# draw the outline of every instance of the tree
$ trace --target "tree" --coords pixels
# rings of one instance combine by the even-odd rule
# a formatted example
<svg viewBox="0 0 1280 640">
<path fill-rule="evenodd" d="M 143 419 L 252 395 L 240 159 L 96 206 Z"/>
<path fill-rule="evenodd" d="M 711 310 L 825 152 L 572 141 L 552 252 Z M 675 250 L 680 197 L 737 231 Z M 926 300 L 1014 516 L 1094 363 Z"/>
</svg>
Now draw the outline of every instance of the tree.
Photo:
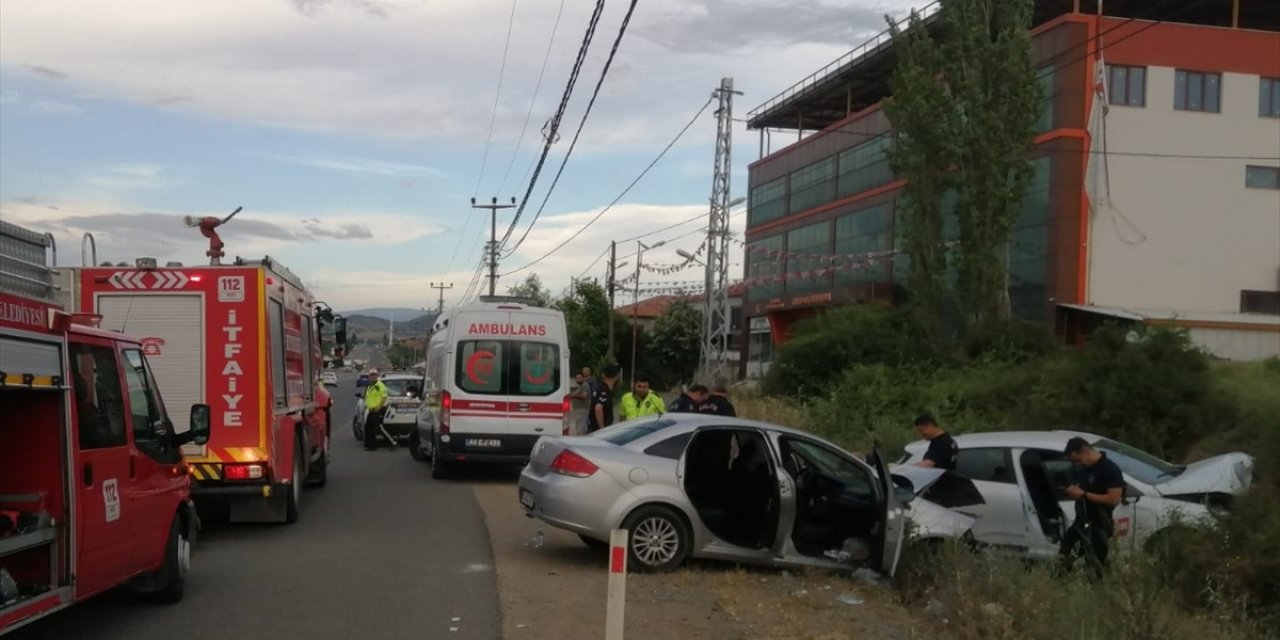
<svg viewBox="0 0 1280 640">
<path fill-rule="evenodd" d="M 593 281 L 578 281 L 569 293 L 554 303 L 565 315 L 569 336 L 569 343 L 574 367 L 590 366 L 598 368 L 605 363 L 608 349 L 608 323 L 611 315 L 615 324 L 615 332 L 618 340 L 628 335 L 625 320 L 610 311 L 607 295 L 603 286 Z"/>
<path fill-rule="evenodd" d="M 508 295 L 526 298 L 532 300 L 534 305 L 540 307 L 550 307 L 552 304 L 552 297 L 551 293 L 543 284 L 540 278 L 537 274 L 530 274 L 522 283 L 508 287 Z"/>
<path fill-rule="evenodd" d="M 909 284 L 917 317 L 927 334 L 936 338 L 947 295 L 946 279 L 948 262 L 954 265 L 958 297 L 967 329 L 1009 316 L 1007 255 L 1011 229 L 1019 214 L 1025 192 L 1033 176 L 1031 152 L 1043 96 L 1037 73 L 1032 64 L 1030 26 L 1033 0 L 942 0 L 934 36 L 914 12 L 905 31 L 890 20 L 898 61 L 885 111 L 900 137 L 888 156 L 895 174 L 906 180 L 903 206 L 905 250 L 910 257 Z M 959 239 L 948 260 L 944 239 L 944 198 L 952 194 Z"/>
<path fill-rule="evenodd" d="M 691 380 L 699 361 L 702 335 L 702 316 L 699 310 L 685 300 L 678 300 L 670 305 L 661 316 L 657 318 L 651 333 L 650 352 L 653 356 L 653 361 L 663 369 L 663 373 L 674 375 L 679 381 Z"/>
</svg>

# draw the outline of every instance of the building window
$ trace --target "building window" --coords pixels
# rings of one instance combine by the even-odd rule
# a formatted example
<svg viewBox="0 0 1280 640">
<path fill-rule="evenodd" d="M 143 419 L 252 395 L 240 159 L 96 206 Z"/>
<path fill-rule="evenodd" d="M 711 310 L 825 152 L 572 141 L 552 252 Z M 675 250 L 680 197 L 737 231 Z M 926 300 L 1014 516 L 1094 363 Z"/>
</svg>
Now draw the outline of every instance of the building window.
<svg viewBox="0 0 1280 640">
<path fill-rule="evenodd" d="M 1260 78 L 1259 103 L 1259 115 L 1265 117 L 1280 118 L 1280 79 L 1272 78 Z"/>
<path fill-rule="evenodd" d="M 1241 290 L 1240 313 L 1252 313 L 1272 315 L 1280 315 L 1280 292 L 1274 291 Z"/>
<path fill-rule="evenodd" d="M 1280 167 L 1275 167 L 1248 165 L 1246 168 L 1246 187 L 1250 188 L 1269 189 L 1280 189 Z"/>
<path fill-rule="evenodd" d="M 780 178 L 756 187 L 751 192 L 751 198 L 749 206 L 749 226 L 755 226 L 781 217 L 787 214 L 787 177 Z"/>
<path fill-rule="evenodd" d="M 1134 66 L 1108 65 L 1109 81 L 1109 103 L 1113 105 L 1121 105 L 1135 107 L 1145 107 L 1146 68 Z"/>
<path fill-rule="evenodd" d="M 831 221 L 824 221 L 787 232 L 787 253 L 785 290 L 789 293 L 805 292 L 827 288 L 831 281 L 830 274 L 808 277 L 799 277 L 798 274 L 827 267 L 831 253 Z"/>
<path fill-rule="evenodd" d="M 842 198 L 886 184 L 894 180 L 889 164 L 887 152 L 895 143 L 892 134 L 885 134 L 841 152 L 838 157 L 838 178 L 837 195 Z"/>
<path fill-rule="evenodd" d="M 1037 123 L 1037 133 L 1042 133 L 1053 129 L 1055 122 L 1054 103 L 1055 83 L 1055 68 L 1051 66 L 1046 66 L 1037 71 L 1038 78 L 1042 88 L 1042 101 L 1040 117 Z"/>
<path fill-rule="evenodd" d="M 833 201 L 836 172 L 836 157 L 831 157 L 819 161 L 793 172 L 790 177 L 790 185 L 791 189 L 789 207 L 790 213 L 796 213 Z"/>
<path fill-rule="evenodd" d="M 1175 87 L 1174 106 L 1175 110 L 1215 113 L 1220 113 L 1221 74 L 1215 73 L 1177 70 L 1175 77 Z"/>
<path fill-rule="evenodd" d="M 1051 157 L 1038 158 L 1034 163 L 1034 174 L 1025 194 L 1018 217 L 1010 231 L 1010 239 L 1008 251 L 1009 268 L 1008 291 L 1012 315 L 1021 319 L 1035 321 L 1045 321 L 1047 290 L 1046 286 L 1048 267 L 1048 227 L 1051 205 Z"/>
<path fill-rule="evenodd" d="M 847 256 L 863 256 L 892 250 L 894 237 L 892 204 L 886 203 L 840 217 L 836 221 L 834 252 L 837 256 L 835 282 L 844 285 L 887 282 L 889 278 L 889 260 L 877 258 L 873 261 L 851 259 Z"/>
<path fill-rule="evenodd" d="M 779 252 L 783 249 L 784 235 L 779 234 L 770 237 L 749 241 L 746 253 L 748 288 L 748 299 L 755 301 L 763 301 L 782 294 L 782 283 L 771 280 L 782 273 L 783 260 L 774 252 Z"/>
</svg>

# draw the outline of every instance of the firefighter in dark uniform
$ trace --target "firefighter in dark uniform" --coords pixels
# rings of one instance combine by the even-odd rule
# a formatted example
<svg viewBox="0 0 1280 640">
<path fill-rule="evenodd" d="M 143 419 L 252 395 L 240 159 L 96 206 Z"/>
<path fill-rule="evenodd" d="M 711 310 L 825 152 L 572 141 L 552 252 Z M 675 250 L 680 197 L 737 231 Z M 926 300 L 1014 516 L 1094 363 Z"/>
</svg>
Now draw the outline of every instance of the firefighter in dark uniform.
<svg viewBox="0 0 1280 640">
<path fill-rule="evenodd" d="M 1107 564 L 1110 540 L 1114 534 L 1113 512 L 1123 499 L 1125 483 L 1122 471 L 1117 464 L 1080 437 L 1072 437 L 1068 443 L 1063 454 L 1075 465 L 1075 482 L 1062 490 L 1067 499 L 1075 501 L 1075 519 L 1065 535 L 1059 551 L 1068 567 L 1077 555 L 1084 556 L 1097 575 L 1101 575 Z"/>
</svg>

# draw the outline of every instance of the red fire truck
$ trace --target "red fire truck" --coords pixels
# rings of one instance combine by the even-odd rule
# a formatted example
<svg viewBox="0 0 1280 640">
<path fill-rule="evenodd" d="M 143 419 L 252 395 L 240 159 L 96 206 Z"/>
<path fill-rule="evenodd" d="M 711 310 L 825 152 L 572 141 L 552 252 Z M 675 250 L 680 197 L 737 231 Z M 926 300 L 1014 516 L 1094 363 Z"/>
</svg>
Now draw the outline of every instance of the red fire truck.
<svg viewBox="0 0 1280 640">
<path fill-rule="evenodd" d="M 109 589 L 129 583 L 167 603 L 181 600 L 198 523 L 190 497 L 190 479 L 180 451 L 181 445 L 203 443 L 207 437 L 209 408 L 201 405 L 185 408 L 191 426 L 179 434 L 169 417 L 141 342 L 94 327 L 96 318 L 68 314 L 55 303 L 53 276 L 45 253 L 52 243 L 45 237 L 0 220 L 0 635 Z"/>
<path fill-rule="evenodd" d="M 212 409 L 211 435 L 207 444 L 186 446 L 183 451 L 195 482 L 193 490 L 200 508 L 225 498 L 232 522 L 297 522 L 303 485 L 324 486 L 330 457 L 331 398 L 319 381 L 322 364 L 320 330 L 332 324 L 338 343 L 345 343 L 345 323 L 321 303 L 317 303 L 298 277 L 270 258 L 221 264 L 222 246 L 215 233 L 205 233 L 211 237 L 211 266 L 186 267 L 173 263 L 159 268 L 153 259 L 141 258 L 132 266 L 74 268 L 64 279 L 64 294 L 82 310 L 102 316 L 102 327 L 138 336 L 166 394 L 182 406 L 207 403 Z"/>
</svg>

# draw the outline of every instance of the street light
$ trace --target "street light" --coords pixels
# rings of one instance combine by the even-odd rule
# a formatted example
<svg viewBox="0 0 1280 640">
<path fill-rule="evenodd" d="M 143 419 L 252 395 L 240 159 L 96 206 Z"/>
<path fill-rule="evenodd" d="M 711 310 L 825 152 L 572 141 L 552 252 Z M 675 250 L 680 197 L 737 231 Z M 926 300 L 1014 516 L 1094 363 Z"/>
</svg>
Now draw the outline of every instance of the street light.
<svg viewBox="0 0 1280 640">
<path fill-rule="evenodd" d="M 643 254 L 646 250 L 658 248 L 666 244 L 665 239 L 650 245 L 646 245 L 638 240 L 637 260 L 633 298 L 632 321 L 632 340 L 630 382 L 634 385 L 636 370 L 637 330 L 638 301 L 640 282 L 640 272 L 643 261 Z"/>
<path fill-rule="evenodd" d="M 681 249 L 676 251 L 677 255 L 683 258 L 688 261 L 696 262 L 705 266 L 705 263 L 698 258 L 697 256 L 686 251 Z"/>
<path fill-rule="evenodd" d="M 745 197 L 739 197 L 730 201 L 727 208 L 731 209 L 736 206 L 745 202 L 746 202 L 747 198 Z"/>
</svg>

